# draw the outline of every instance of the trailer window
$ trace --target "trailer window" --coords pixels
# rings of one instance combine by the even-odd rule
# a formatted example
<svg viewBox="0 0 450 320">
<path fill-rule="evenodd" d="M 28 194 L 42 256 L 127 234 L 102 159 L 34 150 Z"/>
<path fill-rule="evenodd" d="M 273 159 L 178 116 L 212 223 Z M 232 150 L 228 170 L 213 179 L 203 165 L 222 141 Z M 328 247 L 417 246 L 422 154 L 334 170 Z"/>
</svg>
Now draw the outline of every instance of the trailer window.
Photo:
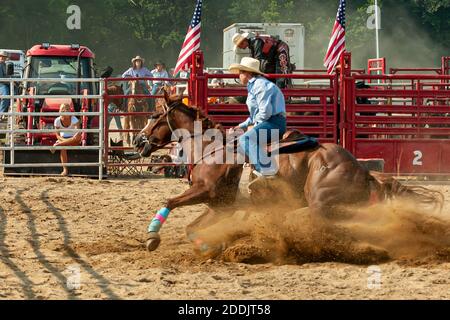
<svg viewBox="0 0 450 320">
<path fill-rule="evenodd" d="M 31 62 L 29 78 L 42 78 L 57 79 L 59 81 L 33 84 L 32 85 L 37 87 L 37 94 L 43 95 L 48 94 L 54 94 L 58 95 L 65 94 L 76 94 L 77 83 L 64 81 L 64 79 L 77 78 L 77 57 L 32 57 Z M 81 78 L 90 78 L 90 60 L 87 58 L 82 58 L 80 66 L 81 72 Z M 92 92 L 90 83 L 83 82 L 81 85 L 81 90 L 86 89 Z"/>
</svg>

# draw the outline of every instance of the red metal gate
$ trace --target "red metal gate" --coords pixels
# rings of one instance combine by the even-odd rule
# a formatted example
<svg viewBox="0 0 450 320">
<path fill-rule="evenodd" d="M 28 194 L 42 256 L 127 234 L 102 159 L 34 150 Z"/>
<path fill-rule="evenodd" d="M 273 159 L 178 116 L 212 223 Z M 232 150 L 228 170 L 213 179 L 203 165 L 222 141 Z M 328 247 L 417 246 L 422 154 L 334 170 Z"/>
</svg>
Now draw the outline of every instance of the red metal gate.
<svg viewBox="0 0 450 320">
<path fill-rule="evenodd" d="M 342 144 L 358 158 L 381 158 L 385 160 L 385 172 L 390 174 L 415 175 L 450 174 L 450 168 L 450 107 L 450 76 L 436 75 L 349 75 L 344 72 L 343 81 L 343 93 L 346 124 L 342 131 L 345 138 Z M 387 84 L 384 88 L 374 87 L 358 89 L 356 85 L 357 81 L 374 82 L 376 81 Z M 342 59 L 347 60 L 351 57 L 347 53 Z"/>
<path fill-rule="evenodd" d="M 299 130 L 306 134 L 317 138 L 322 142 L 338 142 L 339 135 L 338 120 L 338 76 L 323 74 L 293 74 L 291 75 L 270 75 L 269 79 L 280 78 L 290 78 L 294 84 L 288 89 L 283 90 L 286 100 L 286 105 L 288 116 L 288 128 Z M 248 110 L 244 100 L 247 95 L 247 89 L 233 80 L 237 80 L 239 76 L 231 74 L 209 74 L 204 72 L 202 51 L 194 54 L 194 65 L 190 80 L 193 97 L 193 105 L 200 106 L 211 119 L 227 127 L 235 126 L 244 121 L 248 116 Z M 217 79 L 218 84 L 223 81 L 227 82 L 226 86 L 212 85 L 212 79 Z"/>
<path fill-rule="evenodd" d="M 302 72 L 287 76 L 272 75 L 268 78 L 290 77 L 294 85 L 282 91 L 286 97 L 289 129 L 297 129 L 324 142 L 339 143 L 360 159 L 381 158 L 385 160 L 385 172 L 390 174 L 415 175 L 450 174 L 450 128 L 450 78 L 448 74 L 450 59 L 443 57 L 442 67 L 436 75 L 410 74 L 369 75 L 351 70 L 351 53 L 345 53 L 341 60 L 341 69 L 338 75 L 329 75 L 318 72 Z M 236 82 L 237 75 L 225 74 L 210 74 L 204 71 L 204 56 L 200 50 L 193 55 L 193 64 L 189 79 L 171 79 L 171 81 L 187 81 L 188 97 L 191 105 L 201 108 L 211 119 L 228 127 L 234 126 L 246 119 L 249 114 L 245 102 L 246 88 Z M 105 127 L 105 158 L 112 149 L 108 147 L 108 132 L 120 132 L 120 130 L 109 130 Z M 383 69 L 387 68 L 384 59 L 375 63 Z M 105 118 L 115 115 L 105 110 Z M 434 68 L 421 68 L 421 70 L 434 71 Z M 120 166 L 125 164 L 112 164 L 107 162 L 109 166 Z M 407 69 L 394 69 L 395 72 L 403 72 Z M 104 96 L 106 100 L 119 96 Z M 369 63 L 369 69 L 375 67 Z M 220 85 L 223 80 L 227 85 Z M 119 81 L 124 79 L 108 79 Z"/>
</svg>

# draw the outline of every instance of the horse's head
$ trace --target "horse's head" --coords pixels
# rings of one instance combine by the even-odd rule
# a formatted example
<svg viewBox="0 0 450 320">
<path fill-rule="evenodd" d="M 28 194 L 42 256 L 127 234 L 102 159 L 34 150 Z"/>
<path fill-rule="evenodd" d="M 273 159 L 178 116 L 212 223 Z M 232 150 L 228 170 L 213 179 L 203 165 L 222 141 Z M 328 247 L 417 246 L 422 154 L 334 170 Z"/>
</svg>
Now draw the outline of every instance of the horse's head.
<svg viewBox="0 0 450 320">
<path fill-rule="evenodd" d="M 131 80 L 128 82 L 131 93 L 132 94 L 140 94 L 144 93 L 145 81 L 139 80 L 141 81 L 135 80 Z"/>
<path fill-rule="evenodd" d="M 195 109 L 189 107 L 184 105 L 180 97 L 176 96 L 170 96 L 164 89 L 164 96 L 165 104 L 163 110 L 154 114 L 147 124 L 147 125 L 136 137 L 133 142 L 135 149 L 140 153 L 142 157 L 149 157 L 154 152 L 164 147 L 171 142 L 175 142 L 172 137 L 175 130 L 180 129 L 185 129 L 189 130 L 192 128 L 195 117 L 193 113 Z"/>
</svg>

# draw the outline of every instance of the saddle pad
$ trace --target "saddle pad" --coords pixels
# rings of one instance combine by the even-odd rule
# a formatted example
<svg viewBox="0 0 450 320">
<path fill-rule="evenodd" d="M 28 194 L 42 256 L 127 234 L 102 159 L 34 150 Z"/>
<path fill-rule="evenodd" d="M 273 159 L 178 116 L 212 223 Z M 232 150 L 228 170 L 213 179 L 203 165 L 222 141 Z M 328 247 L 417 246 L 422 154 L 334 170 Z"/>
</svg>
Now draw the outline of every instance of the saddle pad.
<svg viewBox="0 0 450 320">
<path fill-rule="evenodd" d="M 310 137 L 305 137 L 305 138 L 295 141 L 285 143 L 281 143 L 278 148 L 274 150 L 270 150 L 270 152 L 278 151 L 278 154 L 288 154 L 307 151 L 316 148 L 320 145 L 316 138 Z"/>
</svg>

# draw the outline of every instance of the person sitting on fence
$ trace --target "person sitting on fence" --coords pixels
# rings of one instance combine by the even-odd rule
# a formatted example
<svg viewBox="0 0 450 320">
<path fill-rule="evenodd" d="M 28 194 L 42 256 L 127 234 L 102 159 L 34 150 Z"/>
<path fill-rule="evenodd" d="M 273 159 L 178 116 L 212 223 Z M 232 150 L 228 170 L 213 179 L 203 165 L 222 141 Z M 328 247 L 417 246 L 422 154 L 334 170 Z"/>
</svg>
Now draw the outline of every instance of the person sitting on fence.
<svg viewBox="0 0 450 320">
<path fill-rule="evenodd" d="M 266 74 L 291 74 L 295 68 L 294 67 L 290 60 L 290 49 L 288 44 L 277 37 L 260 35 L 256 36 L 250 33 L 237 33 L 233 36 L 232 40 L 235 45 L 235 48 L 246 49 L 250 49 L 251 57 L 260 61 L 261 66 L 260 71 Z M 281 89 L 287 88 L 291 84 L 291 80 L 287 78 L 280 78 L 271 80 L 274 83 Z"/>
<path fill-rule="evenodd" d="M 0 51 L 0 79 L 5 78 L 7 78 L 6 65 L 6 61 L 8 57 L 7 53 L 3 51 Z M 0 113 L 5 113 L 9 112 L 10 103 L 10 99 L 0 99 Z M 1 83 L 0 81 L 0 95 L 2 95 L 6 96 L 10 94 L 10 87 L 8 83 Z M 0 117 L 2 120 L 8 117 L 4 115 Z"/>
<path fill-rule="evenodd" d="M 71 146 L 79 146 L 82 140 L 82 136 L 81 132 L 69 131 L 64 131 L 67 130 L 80 129 L 80 122 L 78 118 L 74 116 L 66 115 L 61 114 L 63 113 L 70 112 L 70 106 L 66 104 L 62 104 L 60 107 L 61 116 L 55 119 L 54 124 L 56 130 L 56 135 L 57 141 L 54 145 L 54 147 Z M 63 164 L 63 170 L 61 174 L 63 176 L 68 176 L 69 172 L 67 167 L 64 164 L 68 162 L 67 150 L 60 150 L 60 155 L 61 163 Z M 53 148 L 52 152 L 53 154 L 55 150 Z"/>
</svg>

